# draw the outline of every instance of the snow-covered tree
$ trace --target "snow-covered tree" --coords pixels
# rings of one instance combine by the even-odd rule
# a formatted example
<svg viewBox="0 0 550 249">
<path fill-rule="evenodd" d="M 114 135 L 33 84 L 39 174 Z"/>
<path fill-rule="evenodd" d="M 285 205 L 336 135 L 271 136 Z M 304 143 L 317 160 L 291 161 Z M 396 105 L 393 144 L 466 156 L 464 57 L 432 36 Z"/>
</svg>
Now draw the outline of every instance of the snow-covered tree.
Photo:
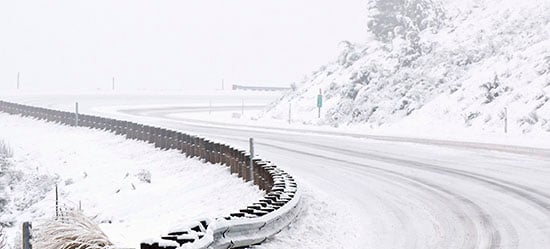
<svg viewBox="0 0 550 249">
<path fill-rule="evenodd" d="M 391 41 L 397 37 L 409 40 L 417 38 L 419 32 L 428 29 L 437 30 L 442 24 L 444 16 L 444 11 L 440 3 L 436 0 L 370 0 L 368 6 L 369 18 L 368 25 L 369 31 L 373 33 L 378 40 L 385 42 Z"/>
<path fill-rule="evenodd" d="M 341 41 L 340 44 L 342 50 L 338 58 L 339 64 L 345 67 L 349 67 L 350 66 L 361 57 L 359 53 L 356 50 L 356 46 L 352 43 L 348 41 Z"/>
</svg>

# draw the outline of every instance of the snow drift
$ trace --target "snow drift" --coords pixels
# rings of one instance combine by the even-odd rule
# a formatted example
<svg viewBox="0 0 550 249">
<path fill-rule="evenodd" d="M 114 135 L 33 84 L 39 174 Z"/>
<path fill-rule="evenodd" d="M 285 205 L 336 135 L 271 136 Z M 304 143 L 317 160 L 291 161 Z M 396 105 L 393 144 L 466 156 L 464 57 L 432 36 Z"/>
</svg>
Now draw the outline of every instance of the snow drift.
<svg viewBox="0 0 550 249">
<path fill-rule="evenodd" d="M 263 192 L 235 176 L 229 176 L 227 167 L 204 163 L 194 159 L 187 158 L 177 150 L 164 151 L 154 148 L 148 143 L 128 140 L 124 137 L 110 133 L 82 128 L 70 127 L 0 113 L 0 137 L 5 139 L 13 150 L 13 156 L 0 175 L 0 183 L 5 184 L 6 188 L 0 188 L 0 201 L 4 195 L 7 201 L 0 215 L 0 224 L 6 224 L 6 237 L 8 245 L 14 247 L 19 239 L 20 224 L 25 221 L 38 222 L 42 219 L 55 215 L 55 184 L 59 185 L 59 200 L 75 208 L 81 201 L 83 212 L 97 222 L 99 226 L 117 247 L 137 248 L 143 238 L 160 234 L 167 228 L 201 217 L 219 217 L 261 198 Z"/>
</svg>

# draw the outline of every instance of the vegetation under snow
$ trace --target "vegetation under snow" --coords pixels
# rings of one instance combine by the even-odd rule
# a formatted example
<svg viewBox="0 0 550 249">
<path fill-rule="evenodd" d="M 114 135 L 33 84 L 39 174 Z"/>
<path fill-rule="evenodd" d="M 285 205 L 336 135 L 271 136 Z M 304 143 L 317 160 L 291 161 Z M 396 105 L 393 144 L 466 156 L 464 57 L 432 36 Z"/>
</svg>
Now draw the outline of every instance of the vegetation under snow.
<svg viewBox="0 0 550 249">
<path fill-rule="evenodd" d="M 522 1 L 518 0 L 468 0 L 464 1 L 412 0 L 370 0 L 368 6 L 366 28 L 370 35 L 370 40 L 360 43 L 342 42 L 342 51 L 337 60 L 322 67 L 310 75 L 292 92 L 282 98 L 267 112 L 267 116 L 282 119 L 287 119 L 288 103 L 293 103 L 293 119 L 303 122 L 333 125 L 365 124 L 373 128 L 414 124 L 430 128 L 437 124 L 452 124 L 464 127 L 472 127 L 478 130 L 501 131 L 505 117 L 505 107 L 509 110 L 510 125 L 515 132 L 550 131 L 550 46 L 550 2 L 541 0 Z M 320 88 L 324 92 L 325 101 L 322 120 L 316 120 L 315 98 Z"/>
</svg>

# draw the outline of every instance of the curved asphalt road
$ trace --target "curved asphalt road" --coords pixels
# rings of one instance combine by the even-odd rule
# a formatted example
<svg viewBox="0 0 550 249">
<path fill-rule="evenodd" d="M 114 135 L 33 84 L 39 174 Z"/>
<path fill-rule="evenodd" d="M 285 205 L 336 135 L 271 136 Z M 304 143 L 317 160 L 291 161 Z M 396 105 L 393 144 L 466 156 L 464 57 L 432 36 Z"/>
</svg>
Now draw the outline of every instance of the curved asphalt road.
<svg viewBox="0 0 550 249">
<path fill-rule="evenodd" d="M 257 150 L 264 158 L 268 158 L 296 176 L 308 188 L 324 192 L 336 200 L 349 205 L 355 215 L 353 223 L 357 228 L 358 236 L 348 238 L 359 248 L 550 248 L 550 151 L 544 149 L 446 141 L 392 137 L 381 137 L 290 129 L 267 128 L 201 121 L 184 118 L 176 118 L 170 114 L 201 111 L 205 108 L 152 108 L 120 110 L 126 117 L 173 128 L 238 145 L 246 149 L 248 137 L 254 137 L 257 142 Z M 229 111 L 232 107 L 225 106 L 222 111 Z M 320 240 L 319 248 L 324 244 Z M 241 109 L 235 106 L 236 111 Z"/>
</svg>

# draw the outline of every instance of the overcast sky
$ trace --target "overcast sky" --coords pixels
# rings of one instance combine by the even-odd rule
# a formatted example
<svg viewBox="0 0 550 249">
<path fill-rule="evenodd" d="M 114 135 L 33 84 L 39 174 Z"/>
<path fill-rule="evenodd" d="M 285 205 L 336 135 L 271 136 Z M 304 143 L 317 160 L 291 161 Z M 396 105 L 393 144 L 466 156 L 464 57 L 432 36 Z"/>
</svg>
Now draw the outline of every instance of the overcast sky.
<svg viewBox="0 0 550 249">
<path fill-rule="evenodd" d="M 0 1 L 0 89 L 15 88 L 17 72 L 21 72 L 21 84 L 23 89 L 110 89 L 111 77 L 115 75 L 118 89 L 165 89 L 220 88 L 222 77 L 228 86 L 234 83 L 269 85 L 285 85 L 299 80 L 306 74 L 336 57 L 339 50 L 338 43 L 343 40 L 359 41 L 366 38 L 364 0 L 275 0 L 269 1 L 249 0 L 213 1 L 207 0 L 185 1 L 103 0 L 9 1 Z"/>
</svg>

